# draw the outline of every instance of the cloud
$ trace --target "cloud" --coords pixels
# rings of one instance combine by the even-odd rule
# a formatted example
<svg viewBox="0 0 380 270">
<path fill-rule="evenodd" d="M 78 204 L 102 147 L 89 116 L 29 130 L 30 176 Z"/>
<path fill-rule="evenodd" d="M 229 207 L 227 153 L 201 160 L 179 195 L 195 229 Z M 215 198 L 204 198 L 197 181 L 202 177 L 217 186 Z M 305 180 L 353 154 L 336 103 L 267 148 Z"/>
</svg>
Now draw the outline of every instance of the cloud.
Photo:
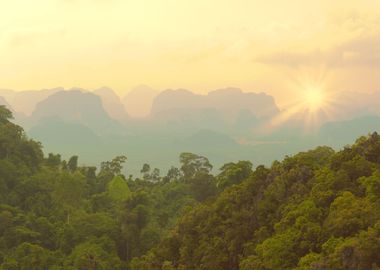
<svg viewBox="0 0 380 270">
<path fill-rule="evenodd" d="M 350 12 L 346 14 L 339 14 L 339 16 L 334 16 L 327 21 L 321 35 L 312 37 L 316 44 L 324 44 L 323 49 L 316 47 L 302 52 L 298 51 L 285 50 L 262 54 L 253 59 L 255 62 L 273 65 L 279 65 L 294 68 L 321 65 L 333 68 L 362 67 L 380 68 L 380 15 L 372 17 L 367 14 L 359 14 L 356 12 Z M 329 44 L 322 43 L 327 40 Z"/>
<path fill-rule="evenodd" d="M 270 54 L 265 54 L 257 57 L 253 60 L 259 63 L 280 65 L 295 68 L 306 66 L 324 65 L 330 67 L 339 67 L 343 68 L 348 67 L 365 67 L 380 68 L 380 33 L 370 37 L 360 37 L 325 50 L 317 49 L 306 52 L 298 53 L 300 52 L 277 52 Z"/>
</svg>

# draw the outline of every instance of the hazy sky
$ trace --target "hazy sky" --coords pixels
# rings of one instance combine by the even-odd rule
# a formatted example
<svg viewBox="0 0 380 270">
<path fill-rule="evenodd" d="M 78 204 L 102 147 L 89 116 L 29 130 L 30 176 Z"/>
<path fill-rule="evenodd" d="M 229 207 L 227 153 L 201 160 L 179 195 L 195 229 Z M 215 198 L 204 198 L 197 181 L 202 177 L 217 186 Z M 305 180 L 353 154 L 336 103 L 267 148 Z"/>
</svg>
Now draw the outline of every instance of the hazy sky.
<svg viewBox="0 0 380 270">
<path fill-rule="evenodd" d="M 280 103 L 288 102 L 306 87 L 313 86 L 336 90 L 374 91 L 379 90 L 380 76 L 380 0 L 362 0 L 358 1 L 340 0 L 294 0 L 290 1 L 278 0 L 133 0 L 0 0 L 0 88 L 25 89 L 38 89 L 60 86 L 67 87 L 76 86 L 86 88 L 95 88 L 106 85 L 121 93 L 136 85 L 144 83 L 156 89 L 185 87 L 199 93 L 226 86 L 235 86 L 254 91 L 264 91 L 277 96 Z"/>
</svg>

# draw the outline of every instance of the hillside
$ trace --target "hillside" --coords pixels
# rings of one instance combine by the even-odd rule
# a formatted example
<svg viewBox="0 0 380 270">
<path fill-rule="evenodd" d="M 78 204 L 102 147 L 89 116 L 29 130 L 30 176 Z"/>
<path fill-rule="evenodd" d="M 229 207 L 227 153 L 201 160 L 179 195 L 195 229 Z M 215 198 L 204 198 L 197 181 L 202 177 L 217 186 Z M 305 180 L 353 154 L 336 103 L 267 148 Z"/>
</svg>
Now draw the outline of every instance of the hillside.
<svg viewBox="0 0 380 270">
<path fill-rule="evenodd" d="M 281 162 L 275 161 L 269 169 L 259 165 L 254 172 L 241 183 L 225 190 L 214 202 L 200 205 L 187 214 L 183 216 L 169 237 L 165 239 L 154 249 L 146 255 L 132 262 L 132 269 L 222 269 L 239 270 L 258 269 L 262 270 L 311 269 L 315 270 L 330 269 L 379 269 L 380 263 L 380 182 L 380 137 L 376 132 L 368 137 L 360 137 L 354 145 L 336 153 L 331 148 L 321 147 L 286 158 Z M 238 176 L 237 170 L 231 170 L 224 176 L 233 179 Z"/>
<path fill-rule="evenodd" d="M 118 156 L 109 161 L 102 162 L 99 171 L 95 167 L 79 166 L 77 155 L 63 161 L 59 154 L 42 155 L 41 144 L 27 138 L 22 128 L 12 123 L 12 113 L 4 107 L 0 105 L 0 269 L 40 270 L 45 269 L 171 270 L 176 269 L 280 270 L 380 269 L 380 136 L 376 133 L 360 138 L 353 144 L 338 152 L 326 147 L 321 147 L 273 162 L 271 167 L 258 166 L 253 170 L 250 161 L 229 162 L 222 166 L 216 175 L 210 174 L 213 166 L 205 156 L 182 152 L 179 157 L 180 168 L 172 167 L 161 177 L 159 168 L 151 168 L 149 164 L 141 164 L 141 178 L 126 178 L 121 172 L 127 157 Z M 229 140 L 220 136 L 215 143 L 227 144 Z M 196 138 L 203 140 L 203 133 Z"/>
<path fill-rule="evenodd" d="M 128 265 L 132 258 L 143 255 L 155 245 L 175 224 L 179 216 L 192 206 L 216 194 L 217 190 L 209 171 L 211 168 L 206 158 L 189 154 L 181 155 L 182 170 L 173 167 L 165 177 L 161 177 L 158 169 L 145 164 L 142 178 L 126 179 L 120 172 L 126 160 L 126 156 L 118 156 L 109 161 L 102 162 L 98 171 L 96 167 L 80 166 L 77 155 L 63 161 L 59 154 L 50 154 L 44 157 L 39 143 L 27 138 L 22 128 L 12 123 L 12 112 L 0 105 L 0 269 L 40 270 L 45 269 L 129 269 Z M 202 170 L 205 182 L 201 183 L 183 180 L 183 172 L 189 172 L 194 161 L 199 161 L 206 166 Z"/>
</svg>

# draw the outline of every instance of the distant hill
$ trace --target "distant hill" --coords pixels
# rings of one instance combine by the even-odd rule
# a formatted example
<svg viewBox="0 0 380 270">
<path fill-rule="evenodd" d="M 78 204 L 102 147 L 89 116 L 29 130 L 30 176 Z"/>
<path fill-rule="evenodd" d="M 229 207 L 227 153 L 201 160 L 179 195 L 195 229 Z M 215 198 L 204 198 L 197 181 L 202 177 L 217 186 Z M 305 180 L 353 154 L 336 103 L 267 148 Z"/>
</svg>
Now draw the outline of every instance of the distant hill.
<svg viewBox="0 0 380 270">
<path fill-rule="evenodd" d="M 315 128 L 310 130 L 304 119 L 310 116 L 303 112 L 292 114 L 278 125 L 271 125 L 280 116 L 287 115 L 287 110 L 279 110 L 272 96 L 262 93 L 248 93 L 235 88 L 226 88 L 213 91 L 206 95 L 200 95 L 184 89 L 166 90 L 155 96 L 157 92 L 146 86 L 140 86 L 128 93 L 124 99 L 125 109 L 120 99 L 113 90 L 105 87 L 91 92 L 87 90 L 75 88 L 69 90 L 55 89 L 38 91 L 34 94 L 30 91 L 17 92 L 10 90 L 0 90 L 3 95 L 1 103 L 10 105 L 14 112 L 15 122 L 25 128 L 30 137 L 46 143 L 45 151 L 60 152 L 67 157 L 78 153 L 85 164 L 98 165 L 100 161 L 121 154 L 129 155 L 128 172 L 134 174 L 139 173 L 142 164 L 148 162 L 165 170 L 169 168 L 173 159 L 181 152 L 193 150 L 208 157 L 217 167 L 230 160 L 249 160 L 256 164 L 261 163 L 268 164 L 273 160 L 320 145 L 327 145 L 337 149 L 350 142 L 358 135 L 380 130 L 380 116 L 376 115 L 377 93 L 359 96 L 355 104 L 354 94 L 348 93 L 335 97 L 331 107 L 335 113 L 326 115 L 323 111 L 314 113 L 313 117 L 324 120 Z M 9 100 L 26 100 L 29 95 L 32 102 L 26 111 L 30 110 L 34 102 L 41 99 L 35 106 L 33 113 L 29 116 L 15 110 Z M 126 113 L 127 109 L 134 111 L 141 118 Z M 93 149 L 101 151 L 97 156 Z M 363 104 L 369 104 L 367 109 Z"/>
<path fill-rule="evenodd" d="M 245 93 L 236 88 L 226 88 L 213 91 L 205 95 L 199 95 L 185 89 L 169 90 L 164 91 L 157 96 L 153 102 L 151 114 L 153 116 L 161 113 L 189 110 L 193 110 L 214 109 L 222 114 L 224 118 L 230 119 L 231 118 L 235 119 L 239 115 L 242 110 L 248 110 L 257 117 L 270 117 L 279 112 L 279 110 L 275 103 L 274 98 L 264 93 Z"/>
<path fill-rule="evenodd" d="M 263 93 L 258 94 L 254 93 L 245 93 L 236 88 L 226 88 L 213 91 L 206 95 L 199 95 L 185 89 L 167 90 L 160 93 L 154 100 L 150 116 L 153 122 L 159 123 L 164 126 L 178 130 L 195 130 L 208 129 L 232 135 L 243 134 L 251 134 L 254 128 L 263 122 L 267 121 L 280 112 L 275 103 L 274 98 Z"/>
<path fill-rule="evenodd" d="M 104 109 L 100 97 L 92 93 L 83 91 L 78 89 L 74 89 L 70 91 L 60 91 L 54 94 L 37 104 L 36 108 L 31 117 L 32 122 L 37 123 L 44 119 L 52 119 L 57 118 L 70 123 L 79 123 L 86 126 L 99 134 L 105 134 L 122 131 L 120 125 L 114 120 L 110 118 Z"/>
<path fill-rule="evenodd" d="M 34 110 L 37 104 L 51 95 L 59 91 L 63 91 L 63 88 L 52 88 L 54 89 L 32 90 L 23 91 L 5 90 L 0 90 L 0 96 L 5 97 L 8 102 L 15 111 L 26 115 L 30 115 Z"/>
<path fill-rule="evenodd" d="M 235 115 L 239 113 L 243 110 L 248 110 L 257 117 L 271 117 L 279 112 L 278 108 L 273 97 L 267 94 L 263 93 L 244 92 L 240 89 L 236 88 L 225 88 L 210 92 L 207 96 L 208 102 L 207 100 L 208 106 L 214 107 L 221 111 L 227 115 Z"/>
<path fill-rule="evenodd" d="M 126 120 L 128 117 L 128 115 L 118 95 L 111 89 L 106 87 L 102 87 L 93 91 L 93 93 L 97 95 L 101 98 L 103 106 L 103 107 L 110 117 L 117 120 L 122 121 Z"/>
</svg>

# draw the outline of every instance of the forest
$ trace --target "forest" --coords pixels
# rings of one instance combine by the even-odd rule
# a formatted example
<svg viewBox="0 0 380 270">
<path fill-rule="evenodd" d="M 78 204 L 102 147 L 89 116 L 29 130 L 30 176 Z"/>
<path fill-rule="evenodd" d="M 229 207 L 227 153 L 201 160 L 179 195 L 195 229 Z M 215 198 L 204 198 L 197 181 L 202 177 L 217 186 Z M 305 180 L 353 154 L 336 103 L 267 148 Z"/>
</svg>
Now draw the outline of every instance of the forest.
<svg viewBox="0 0 380 270">
<path fill-rule="evenodd" d="M 373 133 L 359 138 L 352 144 L 339 151 L 323 146 L 275 161 L 268 167 L 246 161 L 231 162 L 222 166 L 216 174 L 212 172 L 213 166 L 206 157 L 187 152 L 179 155 L 180 166 L 171 168 L 162 177 L 158 168 L 151 168 L 149 164 L 142 164 L 141 177 L 125 176 L 121 174 L 123 166 L 128 160 L 126 156 L 118 156 L 95 167 L 79 166 L 78 155 L 64 161 L 59 154 L 43 154 L 41 143 L 27 138 L 23 129 L 12 122 L 12 112 L 0 105 L 0 270 L 70 269 L 97 270 L 190 270 L 194 269 L 261 270 L 333 270 L 380 270 L 380 135 Z"/>
</svg>

